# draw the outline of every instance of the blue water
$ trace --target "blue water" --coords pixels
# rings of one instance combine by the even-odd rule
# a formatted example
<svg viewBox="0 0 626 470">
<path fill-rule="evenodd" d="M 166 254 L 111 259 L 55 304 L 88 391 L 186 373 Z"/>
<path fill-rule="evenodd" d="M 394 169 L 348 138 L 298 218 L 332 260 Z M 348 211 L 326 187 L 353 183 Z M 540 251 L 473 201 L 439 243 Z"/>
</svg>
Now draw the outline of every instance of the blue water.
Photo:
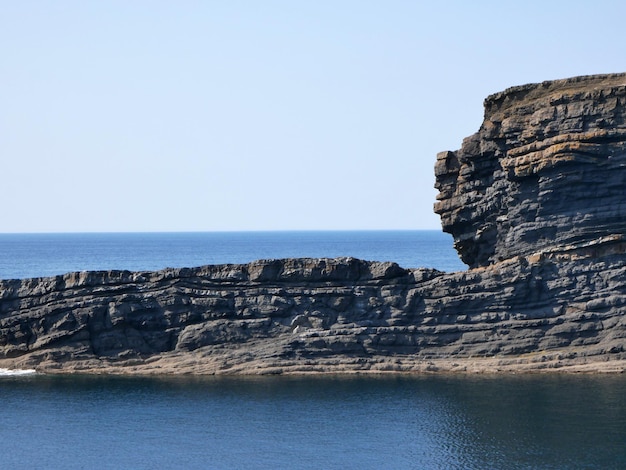
<svg viewBox="0 0 626 470">
<path fill-rule="evenodd" d="M 303 232 L 221 232 L 199 233 L 111 233 L 63 234 L 0 234 L 0 279 L 48 276 L 75 271 L 121 269 L 134 270 L 155 270 L 167 267 L 192 267 L 210 264 L 245 263 L 259 259 L 306 257 L 314 258 L 348 256 L 374 261 L 394 261 L 404 267 L 431 267 L 446 271 L 456 271 L 466 269 L 453 248 L 451 236 L 438 231 L 309 231 Z"/>
<path fill-rule="evenodd" d="M 3 408 L 0 420 L 0 456 L 2 468 L 44 468 L 153 469 L 158 468 L 221 469 L 626 469 L 626 377 L 535 376 L 517 377 L 384 377 L 372 377 L 149 378 L 61 377 L 25 377 L 0 380 L 0 392 Z"/>
<path fill-rule="evenodd" d="M 276 469 L 626 469 L 626 376 L 441 376 L 225 377 L 132 378 L 85 376 L 6 375 L 0 370 L 0 468 L 127 469 Z M 406 267 L 427 266 L 449 271 L 465 269 L 452 249 L 449 237 L 438 232 L 281 232 L 194 234 L 92 234 L 0 235 L 0 279 L 39 276 L 89 269 L 158 269 L 163 267 L 246 262 L 261 258 L 353 256 L 373 260 L 393 260 Z"/>
</svg>

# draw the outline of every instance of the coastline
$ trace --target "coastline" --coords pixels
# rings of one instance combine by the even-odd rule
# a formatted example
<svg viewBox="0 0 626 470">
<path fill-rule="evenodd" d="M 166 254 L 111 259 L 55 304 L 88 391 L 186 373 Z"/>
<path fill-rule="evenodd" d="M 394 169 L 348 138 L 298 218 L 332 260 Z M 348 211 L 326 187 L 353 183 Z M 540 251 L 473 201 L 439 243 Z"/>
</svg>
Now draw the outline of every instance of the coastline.
<svg viewBox="0 0 626 470">
<path fill-rule="evenodd" d="M 0 360 L 0 369 L 15 372 L 11 375 L 47 374 L 62 375 L 79 375 L 184 376 L 260 375 L 306 375 L 310 376 L 343 375 L 376 375 L 395 374 L 418 375 L 468 375 L 569 374 L 600 375 L 626 373 L 626 359 L 605 357 L 600 360 L 581 357 L 564 357 L 562 352 L 556 353 L 531 354 L 524 357 L 438 358 L 421 359 L 408 356 L 371 359 L 357 358 L 333 358 L 302 363 L 279 361 L 252 360 L 245 363 L 231 365 L 220 360 L 174 354 L 139 362 L 135 360 L 110 362 L 101 360 L 76 361 L 70 364 L 48 363 L 43 362 L 34 369 L 20 368 L 20 361 Z"/>
<path fill-rule="evenodd" d="M 461 149 L 438 153 L 435 168 L 437 199 L 434 208 L 468 271 L 444 272 L 427 268 L 405 269 L 392 262 L 364 261 L 353 257 L 264 259 L 244 264 L 226 264 L 155 271 L 99 271 L 75 272 L 55 277 L 0 281 L 0 366 L 64 372 L 174 374 L 260 374 L 390 372 L 435 373 L 624 372 L 626 357 L 626 208 L 624 201 L 626 157 L 626 74 L 572 78 L 512 88 L 486 99 L 485 118 L 478 132 L 464 140 Z"/>
<path fill-rule="evenodd" d="M 368 262 L 352 258 L 263 260 L 245 265 L 223 265 L 136 273 L 120 271 L 72 273 L 56 277 L 0 282 L 0 310 L 14 312 L 0 319 L 1 367 L 12 369 L 35 369 L 43 373 L 148 374 L 278 374 L 379 373 L 536 373 L 557 372 L 586 373 L 623 373 L 626 369 L 622 337 L 626 329 L 617 280 L 623 277 L 622 255 L 614 252 L 615 239 L 596 244 L 591 257 L 587 246 L 519 257 L 489 266 L 448 274 L 430 269 L 404 269 L 393 263 Z M 596 279 L 592 289 L 580 275 Z"/>
</svg>

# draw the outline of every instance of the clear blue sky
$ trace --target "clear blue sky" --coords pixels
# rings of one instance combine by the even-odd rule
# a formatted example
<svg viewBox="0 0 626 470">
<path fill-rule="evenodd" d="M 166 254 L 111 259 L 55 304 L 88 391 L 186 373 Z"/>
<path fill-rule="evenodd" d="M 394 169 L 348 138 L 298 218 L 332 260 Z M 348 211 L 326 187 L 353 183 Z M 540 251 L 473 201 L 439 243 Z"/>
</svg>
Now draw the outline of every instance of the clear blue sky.
<svg viewBox="0 0 626 470">
<path fill-rule="evenodd" d="M 479 129 L 484 97 L 510 86 L 577 75 L 626 71 L 626 1 L 400 1 L 396 0 L 230 1 L 36 1 L 24 0 L 0 2 L 0 145 L 2 214 L 0 232 L 281 230 L 320 229 L 439 229 L 439 219 L 431 212 L 435 197 L 433 167 L 437 151 L 458 149 L 463 138 Z"/>
</svg>

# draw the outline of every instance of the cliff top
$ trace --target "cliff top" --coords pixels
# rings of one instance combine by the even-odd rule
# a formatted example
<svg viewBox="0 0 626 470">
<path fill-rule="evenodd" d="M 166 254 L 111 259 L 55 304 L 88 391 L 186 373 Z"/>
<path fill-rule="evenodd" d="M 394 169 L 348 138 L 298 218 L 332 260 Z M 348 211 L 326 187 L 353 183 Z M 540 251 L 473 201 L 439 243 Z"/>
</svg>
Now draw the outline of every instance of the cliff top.
<svg viewBox="0 0 626 470">
<path fill-rule="evenodd" d="M 563 79 L 549 80 L 538 83 L 533 83 L 510 87 L 502 91 L 490 95 L 484 100 L 485 114 L 485 118 L 499 112 L 504 111 L 514 105 L 555 96 L 566 94 L 573 94 L 592 91 L 598 89 L 606 89 L 616 87 L 622 87 L 626 86 L 626 73 L 614 73 L 610 74 L 601 74 L 581 76 Z"/>
</svg>

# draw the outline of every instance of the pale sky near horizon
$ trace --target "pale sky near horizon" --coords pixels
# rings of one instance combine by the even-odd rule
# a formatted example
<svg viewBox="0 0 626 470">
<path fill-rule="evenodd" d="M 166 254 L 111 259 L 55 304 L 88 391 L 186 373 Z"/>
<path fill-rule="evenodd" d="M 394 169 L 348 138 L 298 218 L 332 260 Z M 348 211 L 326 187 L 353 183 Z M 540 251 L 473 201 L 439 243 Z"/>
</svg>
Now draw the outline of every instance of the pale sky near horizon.
<svg viewBox="0 0 626 470">
<path fill-rule="evenodd" d="M 0 2 L 1 83 L 0 92 L 0 158 L 2 168 L 0 233 L 15 232 L 438 229 L 441 223 L 432 210 L 435 199 L 433 167 L 437 151 L 459 149 L 463 138 L 475 132 L 482 122 L 484 97 L 511 86 L 578 75 L 626 71 L 626 2 L 616 1 L 403 1 L 325 0 L 309 1 L 39 1 Z"/>
</svg>

